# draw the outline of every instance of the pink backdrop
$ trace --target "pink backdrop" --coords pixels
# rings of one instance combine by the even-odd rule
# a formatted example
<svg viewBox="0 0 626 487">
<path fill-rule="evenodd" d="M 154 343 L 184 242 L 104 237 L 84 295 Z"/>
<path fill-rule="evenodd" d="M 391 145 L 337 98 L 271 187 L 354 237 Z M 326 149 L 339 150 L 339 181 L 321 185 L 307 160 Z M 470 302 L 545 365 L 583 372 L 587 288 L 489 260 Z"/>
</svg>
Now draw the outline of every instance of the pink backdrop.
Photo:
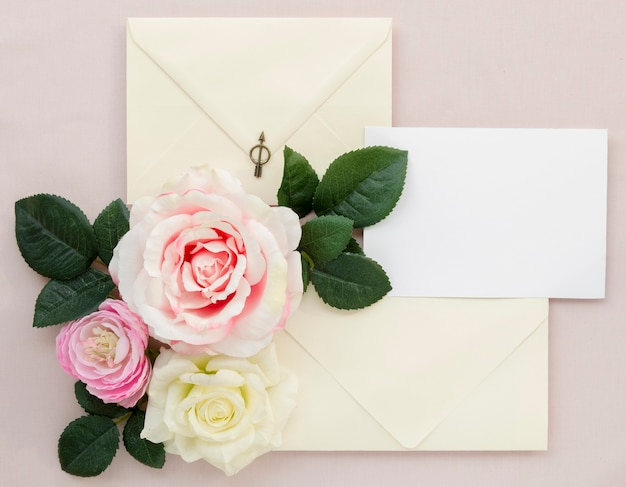
<svg viewBox="0 0 626 487">
<path fill-rule="evenodd" d="M 61 194 L 80 204 L 91 219 L 111 200 L 125 193 L 125 18 L 131 16 L 381 16 L 394 18 L 394 126 L 408 126 L 609 128 L 609 173 L 607 299 L 595 301 L 552 301 L 550 313 L 550 419 L 548 452 L 518 453 L 269 453 L 231 479 L 203 463 L 187 465 L 171 455 L 163 472 L 147 469 L 119 452 L 111 469 L 88 485 L 130 485 L 134 481 L 154 485 L 272 486 L 409 485 L 476 486 L 626 486 L 626 297 L 626 224 L 626 4 L 620 0 L 407 0 L 315 1 L 278 0 L 222 2 L 214 0 L 53 0 L 1 0 L 0 11 L 0 160 L 3 168 L 0 213 L 6 228 L 1 237 L 0 303 L 3 329 L 7 332 L 0 356 L 2 411 L 0 418 L 0 475 L 3 485 L 82 485 L 88 482 L 64 474 L 58 467 L 55 448 L 59 432 L 80 413 L 72 397 L 72 380 L 59 369 L 54 354 L 55 329 L 34 330 L 30 327 L 34 300 L 44 282 L 23 264 L 13 238 L 13 201 L 40 191 Z"/>
</svg>

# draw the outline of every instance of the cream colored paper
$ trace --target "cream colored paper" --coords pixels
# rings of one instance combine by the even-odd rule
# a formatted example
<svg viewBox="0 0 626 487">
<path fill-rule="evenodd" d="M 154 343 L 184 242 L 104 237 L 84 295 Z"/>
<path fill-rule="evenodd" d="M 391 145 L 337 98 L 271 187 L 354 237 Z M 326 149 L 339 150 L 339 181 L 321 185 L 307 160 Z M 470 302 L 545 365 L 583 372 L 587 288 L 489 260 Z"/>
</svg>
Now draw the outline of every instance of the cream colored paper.
<svg viewBox="0 0 626 487">
<path fill-rule="evenodd" d="M 281 362 L 297 373 L 300 384 L 298 405 L 284 432 L 283 450 L 543 450 L 547 449 L 548 359 L 548 301 L 544 299 L 486 299 L 386 298 L 364 311 L 344 312 L 325 307 L 313 292 L 307 292 L 300 308 L 289 320 L 286 331 L 277 334 L 275 339 Z"/>
<path fill-rule="evenodd" d="M 146 194 L 158 194 L 164 180 L 199 162 L 227 169 L 241 179 L 246 189 L 273 203 L 282 173 L 282 144 L 286 144 L 305 155 L 320 174 L 337 155 L 363 146 L 363 126 L 391 124 L 391 22 L 387 19 L 128 19 L 128 202 Z M 336 450 L 473 449 L 500 450 L 545 449 L 547 430 L 547 300 L 424 300 L 416 298 L 388 298 L 365 310 L 347 313 L 323 306 L 311 288 L 285 330 L 276 335 L 276 344 L 282 363 L 297 374 L 301 384 L 297 409 L 284 432 L 284 450 Z M 257 179 L 248 154 L 262 130 L 274 155 Z"/>
<path fill-rule="evenodd" d="M 165 177 L 176 175 L 192 164 L 206 163 L 227 169 L 242 181 L 246 189 L 274 204 L 283 169 L 282 149 L 285 144 L 304 155 L 320 173 L 336 157 L 342 153 L 362 146 L 364 125 L 391 125 L 391 21 L 387 19 L 182 18 L 128 19 L 127 62 L 128 201 L 132 202 L 142 195 L 159 193 Z M 261 178 L 255 178 L 249 152 L 257 143 L 262 131 L 267 145 L 273 157 L 263 166 Z"/>
</svg>

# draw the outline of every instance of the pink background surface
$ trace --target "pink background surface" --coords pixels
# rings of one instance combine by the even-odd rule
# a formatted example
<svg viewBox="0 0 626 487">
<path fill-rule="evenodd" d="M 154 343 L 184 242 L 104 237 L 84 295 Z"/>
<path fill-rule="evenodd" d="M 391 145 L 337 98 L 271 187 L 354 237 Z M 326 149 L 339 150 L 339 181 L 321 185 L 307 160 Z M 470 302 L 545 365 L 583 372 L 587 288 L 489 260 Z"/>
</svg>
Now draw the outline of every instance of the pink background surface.
<svg viewBox="0 0 626 487">
<path fill-rule="evenodd" d="M 3 485 L 129 485 L 134 481 L 156 485 L 271 486 L 408 485 L 479 486 L 626 486 L 626 298 L 626 241 L 626 4 L 620 0 L 504 0 L 407 0 L 317 1 L 243 0 L 228 2 L 189 0 L 118 0 L 86 2 L 82 0 L 1 0 L 0 11 L 0 158 L 2 166 L 0 217 L 5 229 L 0 238 L 0 306 L 5 336 L 0 357 L 2 412 L 0 419 L 0 475 Z M 394 24 L 394 126 L 609 128 L 607 291 L 604 301 L 552 301 L 550 313 L 550 409 L 549 448 L 548 452 L 503 453 L 269 453 L 231 479 L 204 463 L 188 465 L 171 455 L 163 471 L 145 468 L 120 451 L 107 473 L 87 481 L 69 476 L 59 470 L 56 454 L 57 434 L 81 412 L 72 397 L 72 381 L 57 365 L 53 346 L 56 329 L 35 330 L 31 328 L 33 302 L 45 281 L 30 271 L 20 258 L 13 236 L 13 201 L 38 192 L 60 193 L 79 204 L 92 220 L 108 202 L 125 194 L 125 17 L 133 16 L 392 16 Z"/>
</svg>

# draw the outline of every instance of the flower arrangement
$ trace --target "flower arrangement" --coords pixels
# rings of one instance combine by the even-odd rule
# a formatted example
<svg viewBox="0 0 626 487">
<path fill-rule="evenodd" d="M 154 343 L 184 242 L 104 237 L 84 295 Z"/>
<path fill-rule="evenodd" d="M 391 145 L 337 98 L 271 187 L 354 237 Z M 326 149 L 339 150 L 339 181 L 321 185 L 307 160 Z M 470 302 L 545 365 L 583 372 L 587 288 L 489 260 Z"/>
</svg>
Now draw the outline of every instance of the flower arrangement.
<svg viewBox="0 0 626 487">
<path fill-rule="evenodd" d="M 36 299 L 33 326 L 62 325 L 56 340 L 57 357 L 63 370 L 76 379 L 74 395 L 86 414 L 70 423 L 59 437 L 58 456 L 63 471 L 85 477 L 98 475 L 109 466 L 119 447 L 121 424 L 123 445 L 135 459 L 153 468 L 163 467 L 167 451 L 190 463 L 201 458 L 231 475 L 280 444 L 282 431 L 296 405 L 297 379 L 278 363 L 272 340 L 298 306 L 303 294 L 311 284 L 325 303 L 340 309 L 359 309 L 373 304 L 391 289 L 383 268 L 364 255 L 353 231 L 378 222 L 391 212 L 402 192 L 407 166 L 407 152 L 387 147 L 369 147 L 341 155 L 328 168 L 321 180 L 304 157 L 286 146 L 283 179 L 277 195 L 279 206 L 270 206 L 245 190 L 228 172 L 196 166 L 165 185 L 162 194 L 138 200 L 130 209 L 119 199 L 107 206 L 91 224 L 78 206 L 56 195 L 38 194 L 15 202 L 16 240 L 24 259 L 33 270 L 50 279 Z"/>
</svg>

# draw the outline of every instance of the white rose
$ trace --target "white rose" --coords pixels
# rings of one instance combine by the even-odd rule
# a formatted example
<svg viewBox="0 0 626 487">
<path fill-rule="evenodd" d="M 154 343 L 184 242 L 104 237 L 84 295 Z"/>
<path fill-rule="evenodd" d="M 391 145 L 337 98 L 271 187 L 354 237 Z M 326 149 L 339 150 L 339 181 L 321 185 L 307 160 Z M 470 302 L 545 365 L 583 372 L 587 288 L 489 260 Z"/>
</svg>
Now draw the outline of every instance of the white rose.
<svg viewBox="0 0 626 487">
<path fill-rule="evenodd" d="M 228 475 L 233 475 L 261 455 L 279 446 L 282 441 L 281 432 L 295 404 L 297 382 L 294 375 L 283 372 L 279 367 L 273 343 L 256 355 L 248 358 L 238 358 L 220 355 L 181 355 L 169 349 L 162 349 L 154 365 L 153 374 L 148 391 L 149 398 L 144 428 L 140 436 L 156 443 L 163 442 L 167 452 L 180 455 L 187 463 L 202 459 L 221 469 Z"/>
</svg>

